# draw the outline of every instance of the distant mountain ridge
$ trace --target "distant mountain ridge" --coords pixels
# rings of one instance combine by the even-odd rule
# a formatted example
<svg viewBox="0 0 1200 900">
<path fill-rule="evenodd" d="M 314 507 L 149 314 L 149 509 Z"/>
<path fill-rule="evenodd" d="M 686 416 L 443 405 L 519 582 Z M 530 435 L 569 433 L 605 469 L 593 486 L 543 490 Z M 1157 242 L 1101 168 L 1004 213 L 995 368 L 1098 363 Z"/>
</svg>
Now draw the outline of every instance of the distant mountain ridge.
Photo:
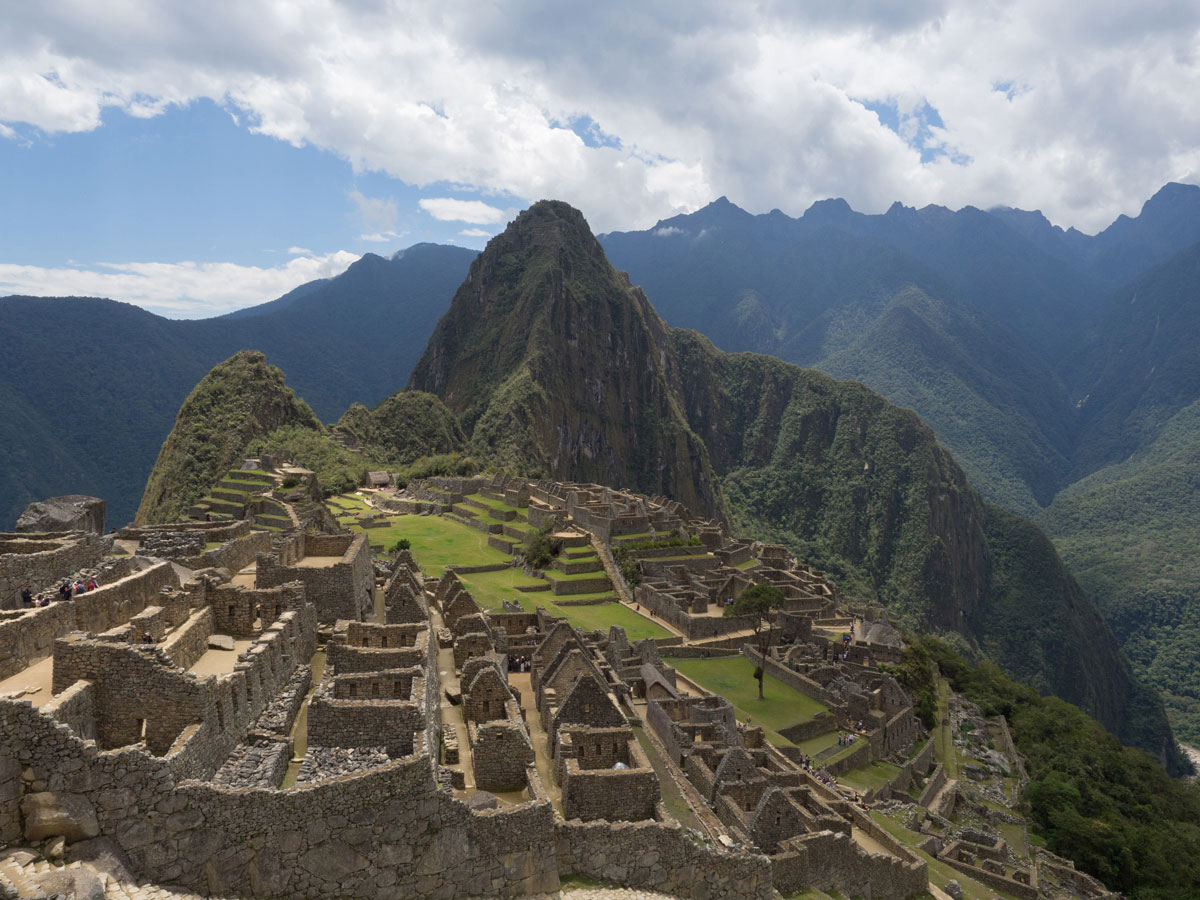
<svg viewBox="0 0 1200 900">
<path fill-rule="evenodd" d="M 214 365 L 246 347 L 260 348 L 272 364 L 285 368 L 293 385 L 323 420 L 333 421 L 354 401 L 373 405 L 403 385 L 476 252 L 460 248 L 422 243 L 388 260 L 369 253 L 335 278 L 306 284 L 273 302 L 214 319 L 183 321 L 165 319 L 128 304 L 93 298 L 0 298 L 0 438 L 0 519 L 11 524 L 30 501 L 77 490 L 109 499 L 109 520 L 119 526 L 133 519 L 139 497 L 164 437 L 187 393 Z"/>
</svg>

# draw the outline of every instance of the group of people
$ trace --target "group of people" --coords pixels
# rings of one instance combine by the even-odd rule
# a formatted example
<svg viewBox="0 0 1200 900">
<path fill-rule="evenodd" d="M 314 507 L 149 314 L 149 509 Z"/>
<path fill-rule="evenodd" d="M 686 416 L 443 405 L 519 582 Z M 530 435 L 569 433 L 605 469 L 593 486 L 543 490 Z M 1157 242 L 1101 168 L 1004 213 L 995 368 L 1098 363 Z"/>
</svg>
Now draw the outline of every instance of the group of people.
<svg viewBox="0 0 1200 900">
<path fill-rule="evenodd" d="M 59 600 L 69 600 L 72 596 L 79 595 L 99 588 L 98 580 L 94 577 L 89 579 L 80 579 L 73 582 L 69 579 L 64 580 L 59 586 L 56 592 Z M 56 598 L 50 593 L 38 593 L 36 597 L 28 584 L 22 588 L 20 595 L 22 606 L 26 608 L 39 608 L 47 606 Z"/>
<path fill-rule="evenodd" d="M 530 671 L 530 660 L 524 656 L 519 656 L 515 658 L 510 658 L 510 671 L 520 673 L 524 673 Z"/>
</svg>

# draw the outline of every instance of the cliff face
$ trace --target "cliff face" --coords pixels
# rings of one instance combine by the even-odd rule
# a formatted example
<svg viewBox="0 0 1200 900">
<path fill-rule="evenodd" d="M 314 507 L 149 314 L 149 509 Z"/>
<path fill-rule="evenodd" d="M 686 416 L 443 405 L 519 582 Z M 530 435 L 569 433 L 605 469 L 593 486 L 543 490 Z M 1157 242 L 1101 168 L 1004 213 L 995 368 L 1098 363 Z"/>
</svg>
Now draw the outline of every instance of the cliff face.
<svg viewBox="0 0 1200 900">
<path fill-rule="evenodd" d="M 319 431 L 323 427 L 310 408 L 285 385 L 283 372 L 268 363 L 260 351 L 243 350 L 211 370 L 188 395 L 162 448 L 148 480 L 135 521 L 139 524 L 152 524 L 176 520 L 217 481 L 224 472 L 237 464 L 249 442 L 283 426 L 298 426 Z"/>
<path fill-rule="evenodd" d="M 680 365 L 680 389 L 691 424 L 708 446 L 737 525 L 749 533 L 769 535 L 838 570 L 850 591 L 878 598 L 916 627 L 970 632 L 963 626 L 977 610 L 986 584 L 989 559 L 979 511 L 980 501 L 960 469 L 913 412 L 897 408 L 858 383 L 844 382 L 767 357 L 751 354 L 725 354 L 695 332 L 677 331 L 672 335 Z"/>
<path fill-rule="evenodd" d="M 695 332 L 668 330 L 641 292 L 611 268 L 579 212 L 562 203 L 542 202 L 520 216 L 477 259 L 412 376 L 409 386 L 436 393 L 461 416 L 475 453 L 484 459 L 559 478 L 592 481 L 668 495 L 728 521 L 740 532 L 783 543 L 835 576 L 848 594 L 880 603 L 899 613 L 910 628 L 953 632 L 1029 683 L 1080 704 L 1127 741 L 1149 748 L 1170 764 L 1173 746 L 1160 701 L 1133 678 L 1107 627 L 1046 541 L 1030 523 L 985 505 L 951 456 L 913 412 L 895 406 L 857 382 L 842 382 L 765 356 L 723 353 Z"/>
<path fill-rule="evenodd" d="M 727 512 L 704 446 L 689 427 L 674 390 L 678 375 L 669 333 L 644 296 L 610 266 L 580 213 L 563 203 L 542 201 L 520 216 L 476 260 L 413 373 L 409 387 L 435 393 L 461 417 L 474 451 L 496 463 L 551 477 L 629 487 L 648 494 L 667 494 L 707 514 L 724 518 Z"/>
</svg>

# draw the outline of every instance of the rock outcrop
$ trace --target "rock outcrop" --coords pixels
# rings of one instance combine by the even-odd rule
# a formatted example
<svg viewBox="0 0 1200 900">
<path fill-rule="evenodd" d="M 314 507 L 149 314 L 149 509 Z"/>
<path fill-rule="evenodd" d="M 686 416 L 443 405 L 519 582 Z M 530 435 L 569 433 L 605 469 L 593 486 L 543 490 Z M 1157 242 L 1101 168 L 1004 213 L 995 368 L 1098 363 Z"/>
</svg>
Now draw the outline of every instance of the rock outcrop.
<svg viewBox="0 0 1200 900">
<path fill-rule="evenodd" d="M 106 500 L 83 495 L 65 495 L 34 502 L 28 505 L 17 521 L 15 531 L 23 532 L 86 531 L 99 534 L 104 532 L 106 516 Z"/>
</svg>

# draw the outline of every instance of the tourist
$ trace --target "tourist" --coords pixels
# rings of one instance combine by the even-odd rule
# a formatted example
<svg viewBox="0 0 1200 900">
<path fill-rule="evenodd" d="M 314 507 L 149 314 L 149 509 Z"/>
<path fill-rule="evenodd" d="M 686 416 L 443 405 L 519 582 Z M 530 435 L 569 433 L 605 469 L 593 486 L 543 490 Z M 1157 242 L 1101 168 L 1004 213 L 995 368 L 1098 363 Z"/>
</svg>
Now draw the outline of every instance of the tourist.
<svg viewBox="0 0 1200 900">
<path fill-rule="evenodd" d="M 60 599 L 64 600 L 68 600 L 71 598 L 72 594 L 71 586 L 69 580 L 63 582 L 59 589 Z"/>
<path fill-rule="evenodd" d="M 100 586 L 98 582 L 98 578 L 94 577 L 90 580 L 89 589 L 91 590 L 98 589 Z"/>
<path fill-rule="evenodd" d="M 32 605 L 33 595 L 29 585 L 25 585 L 20 592 L 21 602 L 23 607 L 29 607 Z"/>
</svg>

